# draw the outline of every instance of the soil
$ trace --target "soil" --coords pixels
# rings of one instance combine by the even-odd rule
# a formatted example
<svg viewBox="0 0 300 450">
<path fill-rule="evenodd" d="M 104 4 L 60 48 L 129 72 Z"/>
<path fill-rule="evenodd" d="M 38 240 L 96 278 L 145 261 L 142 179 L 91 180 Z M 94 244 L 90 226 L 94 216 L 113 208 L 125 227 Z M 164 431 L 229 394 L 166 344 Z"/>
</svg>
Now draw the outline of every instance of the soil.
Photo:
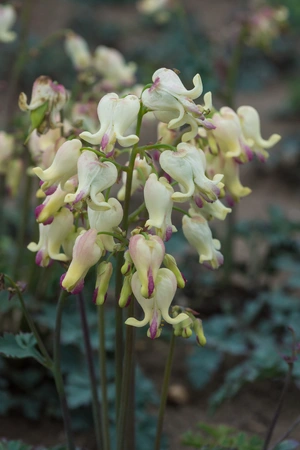
<svg viewBox="0 0 300 450">
<path fill-rule="evenodd" d="M 209 416 L 207 410 L 207 402 L 210 394 L 215 390 L 222 378 L 222 374 L 212 381 L 203 393 L 191 389 L 186 376 L 182 355 L 183 347 L 179 345 L 175 351 L 174 370 L 172 376 L 172 385 L 180 385 L 182 394 L 185 398 L 182 404 L 168 403 L 165 419 L 164 429 L 170 440 L 170 450 L 180 450 L 184 448 L 180 443 L 180 435 L 189 429 L 196 429 L 195 425 L 202 421 L 215 424 L 225 424 L 253 434 L 264 436 L 272 418 L 282 387 L 282 382 L 270 380 L 245 387 L 237 397 L 221 406 L 213 417 Z M 243 184 L 253 189 L 253 194 L 246 198 L 238 205 L 237 212 L 238 219 L 262 218 L 266 218 L 268 206 L 275 203 L 283 208 L 288 218 L 295 220 L 300 219 L 299 198 L 299 185 L 290 187 L 288 180 L 280 175 L 274 178 L 274 173 L 267 171 L 259 171 L 255 165 L 244 171 Z M 271 113 L 280 109 L 287 99 L 287 85 L 280 79 L 258 92 L 238 93 L 236 105 L 250 104 L 259 110 L 262 122 L 262 133 L 265 138 L 275 132 L 287 136 L 298 130 L 295 122 L 273 121 Z M 59 422 L 43 419 L 35 423 L 15 415 L 7 417 L 0 417 L 0 438 L 20 439 L 33 445 L 53 445 L 63 440 L 63 429 Z M 186 0 L 186 6 L 195 16 L 199 16 L 212 35 L 217 31 L 234 9 L 242 3 L 237 0 L 215 0 L 208 5 L 205 0 Z M 53 0 L 49 2 L 36 2 L 35 14 L 35 26 L 41 36 L 45 36 L 53 29 L 62 27 L 67 19 L 74 14 L 74 2 L 66 3 L 59 0 Z M 149 340 L 137 349 L 138 359 L 146 375 L 152 379 L 159 390 L 161 385 L 165 360 L 167 353 L 167 346 L 163 341 L 157 340 L 153 342 Z M 300 399 L 299 390 L 294 386 L 290 386 L 283 410 L 274 434 L 273 443 L 281 436 L 298 416 L 300 411 Z M 114 17 L 128 24 L 136 15 L 132 4 L 119 7 L 111 7 L 106 4 L 101 11 L 101 21 Z M 94 441 L 91 432 L 77 435 L 77 445 L 90 449 L 94 449 Z M 291 435 L 300 440 L 300 428 Z M 242 250 L 236 247 L 237 257 Z"/>
</svg>

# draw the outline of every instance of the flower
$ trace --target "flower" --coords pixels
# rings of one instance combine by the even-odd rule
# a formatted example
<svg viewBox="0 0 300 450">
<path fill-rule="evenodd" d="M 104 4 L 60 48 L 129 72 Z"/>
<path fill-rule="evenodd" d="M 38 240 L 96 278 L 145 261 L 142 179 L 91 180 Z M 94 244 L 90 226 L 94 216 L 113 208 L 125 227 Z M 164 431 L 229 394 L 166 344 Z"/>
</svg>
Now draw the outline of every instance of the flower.
<svg viewBox="0 0 300 450">
<path fill-rule="evenodd" d="M 0 131 L 0 174 L 4 174 L 7 170 L 8 164 L 11 157 L 13 153 L 15 143 L 13 135 L 11 135 L 3 131 Z"/>
<path fill-rule="evenodd" d="M 107 202 L 107 204 L 110 208 L 110 209 L 99 211 L 95 211 L 88 207 L 88 215 L 90 227 L 96 229 L 98 233 L 104 232 L 113 233 L 114 229 L 119 225 L 122 220 L 123 216 L 123 209 L 121 205 L 118 200 L 114 198 L 110 198 Z M 115 244 L 113 237 L 110 235 L 102 234 L 98 234 L 101 240 L 105 249 L 111 252 L 114 250 Z"/>
<path fill-rule="evenodd" d="M 137 118 L 140 107 L 140 101 L 135 95 L 128 95 L 124 98 L 119 98 L 118 94 L 112 93 L 103 96 L 98 105 L 97 111 L 100 123 L 100 130 L 94 134 L 87 132 L 80 133 L 81 138 L 94 145 L 100 144 L 100 149 L 107 154 L 109 154 L 113 151 L 116 141 L 123 147 L 128 147 L 136 144 L 139 140 L 138 136 L 134 135 L 124 136 L 124 133 Z"/>
<path fill-rule="evenodd" d="M 155 235 L 147 235 L 147 239 L 143 234 L 138 234 L 131 237 L 129 243 L 129 252 L 138 274 L 141 284 L 141 295 L 146 298 L 154 297 L 155 291 L 155 282 L 157 274 L 163 260 L 165 252 L 165 247 L 161 238 Z"/>
<path fill-rule="evenodd" d="M 15 40 L 17 35 L 16 33 L 10 30 L 16 20 L 16 13 L 14 9 L 11 5 L 0 5 L 0 42 L 6 42 L 4 43 L 10 42 Z"/>
<path fill-rule="evenodd" d="M 90 151 L 84 151 L 80 156 L 77 163 L 78 169 L 78 187 L 75 193 L 66 195 L 65 200 L 66 203 L 77 203 L 88 196 L 90 196 L 92 204 L 100 206 L 100 209 L 103 205 L 103 197 L 97 198 L 98 194 L 110 187 L 117 181 L 118 173 L 115 165 L 109 161 L 104 162 L 100 162 L 96 154 Z"/>
<path fill-rule="evenodd" d="M 124 324 L 138 327 L 142 327 L 149 323 L 150 327 L 148 331 L 148 336 L 152 339 L 159 337 L 161 330 L 161 322 L 162 318 L 168 323 L 173 324 L 177 324 L 189 317 L 184 313 L 179 314 L 176 318 L 172 318 L 169 314 L 169 308 L 171 304 L 177 288 L 177 283 L 175 275 L 168 269 L 164 268 L 158 270 L 156 281 L 156 289 L 153 298 L 145 298 L 142 294 L 142 284 L 137 272 L 133 275 L 131 284 L 133 293 L 143 310 L 145 315 L 143 320 L 138 320 L 134 318 L 128 318 Z"/>
<path fill-rule="evenodd" d="M 215 113 L 210 121 L 215 125 L 215 129 L 211 130 L 208 134 L 212 134 L 216 141 L 217 145 L 226 158 L 237 158 L 242 162 L 246 162 L 251 160 L 253 155 L 251 150 L 243 134 L 239 118 L 235 112 L 230 107 L 222 107 L 219 113 Z M 214 150 L 215 145 L 209 137 L 209 143 Z"/>
<path fill-rule="evenodd" d="M 22 111 L 30 111 L 31 113 L 32 130 L 35 129 L 42 134 L 48 131 L 49 127 L 54 129 L 63 125 L 59 122 L 57 122 L 57 115 L 64 107 L 68 99 L 68 94 L 63 85 L 53 82 L 50 77 L 42 75 L 36 79 L 33 85 L 31 100 L 30 104 L 28 104 L 26 94 L 22 92 L 19 97 L 19 106 Z"/>
<path fill-rule="evenodd" d="M 45 192 L 51 185 L 57 185 L 60 183 L 63 189 L 66 182 L 73 176 L 77 173 L 77 162 L 81 153 L 80 152 L 82 145 L 81 141 L 77 139 L 74 139 L 64 142 L 58 150 L 50 167 L 44 170 L 39 167 L 33 168 L 33 172 L 44 182 L 42 188 Z"/>
<path fill-rule="evenodd" d="M 274 146 L 281 138 L 281 136 L 277 134 L 273 134 L 266 140 L 262 138 L 260 128 L 260 120 L 259 115 L 255 108 L 248 106 L 240 106 L 237 111 L 238 115 L 244 135 L 251 149 L 257 156 L 261 161 L 265 161 L 269 156 L 268 152 L 264 149 L 268 149 Z"/>
<path fill-rule="evenodd" d="M 113 89 L 118 88 L 122 86 L 129 86 L 134 84 L 135 80 L 136 64 L 132 62 L 126 64 L 125 60 L 123 56 L 118 50 L 104 46 L 98 46 L 95 51 L 94 62 L 93 60 L 94 66 L 97 72 L 104 77 L 102 85 L 108 89 Z"/>
<path fill-rule="evenodd" d="M 215 269 L 223 264 L 223 255 L 219 252 L 220 248 L 220 243 L 217 239 L 213 239 L 211 231 L 207 222 L 204 217 L 196 213 L 193 209 L 189 209 L 189 213 L 191 217 L 184 215 L 182 221 L 182 227 L 184 235 L 192 247 L 196 249 L 199 255 L 199 262 L 204 263 L 209 267 Z"/>
<path fill-rule="evenodd" d="M 62 208 L 60 212 L 57 213 L 51 224 L 47 225 L 40 224 L 39 227 L 40 237 L 38 243 L 31 242 L 27 247 L 31 252 L 37 252 L 36 259 L 36 263 L 43 268 L 49 266 L 51 260 L 66 261 L 69 259 L 67 255 L 63 253 L 59 253 L 60 248 L 66 238 L 71 231 L 73 226 L 73 214 L 66 208 Z"/>
<path fill-rule="evenodd" d="M 145 204 L 149 214 L 149 218 L 144 225 L 151 228 L 154 227 L 157 235 L 167 242 L 171 237 L 173 232 L 177 231 L 176 227 L 172 225 L 171 218 L 173 205 L 172 194 L 175 192 L 168 182 L 166 178 L 162 177 L 158 179 L 157 175 L 153 173 L 149 177 L 145 184 L 144 193 Z"/>
<path fill-rule="evenodd" d="M 212 124 L 206 120 L 203 114 L 211 105 L 211 94 L 209 93 L 204 96 L 205 103 L 205 107 L 196 104 L 192 101 L 201 95 L 203 88 L 201 78 L 198 73 L 193 79 L 194 88 L 188 91 L 182 83 L 178 75 L 174 71 L 164 68 L 160 68 L 152 76 L 153 84 L 150 88 L 144 90 L 142 94 L 142 101 L 145 106 L 154 112 L 157 119 L 162 122 L 168 123 L 168 128 L 173 129 L 178 128 L 185 124 L 191 125 L 191 131 L 186 133 L 182 136 L 182 140 L 185 142 L 191 139 L 197 135 L 199 124 L 213 129 Z"/>
<path fill-rule="evenodd" d="M 184 202 L 188 200 L 194 195 L 195 191 L 207 201 L 216 201 L 220 193 L 220 189 L 224 186 L 221 182 L 223 175 L 219 174 L 214 175 L 213 180 L 208 179 L 205 174 L 206 166 L 206 160 L 204 152 L 190 144 L 184 143 L 180 143 L 177 147 L 177 152 L 173 152 L 169 150 L 164 151 L 160 157 L 160 165 L 164 171 L 180 184 L 181 192 L 175 192 L 172 196 L 173 201 L 178 202 Z"/>
<path fill-rule="evenodd" d="M 219 220 L 226 220 L 227 214 L 231 212 L 231 208 L 226 207 L 219 199 L 212 203 L 207 202 L 200 197 L 195 197 L 191 202 L 193 209 L 201 214 L 205 219 L 209 221 L 213 218 L 217 218 Z"/>
<path fill-rule="evenodd" d="M 97 230 L 91 228 L 90 230 L 86 231 L 84 230 L 77 238 L 73 250 L 72 260 L 67 272 L 60 279 L 62 288 L 74 294 L 78 293 L 83 289 L 84 283 L 84 279 L 89 269 L 99 261 L 103 253 L 102 241 L 97 237 Z"/>
<path fill-rule="evenodd" d="M 60 129 L 56 128 L 57 129 L 51 129 L 46 133 L 39 136 L 35 129 L 31 134 L 28 143 L 28 148 L 30 152 L 32 158 L 35 164 L 43 169 L 47 169 L 52 163 L 57 152 L 59 148 L 66 140 L 61 134 Z"/>
<path fill-rule="evenodd" d="M 64 200 L 67 192 L 74 192 L 77 181 L 75 177 L 73 177 L 65 183 L 64 190 L 59 185 L 51 195 L 47 195 L 43 203 L 37 206 L 35 210 L 35 215 L 37 222 L 42 223 L 45 225 L 49 224 L 53 221 L 55 213 L 65 204 Z"/>
<path fill-rule="evenodd" d="M 67 54 L 70 58 L 76 70 L 83 70 L 91 66 L 92 61 L 92 57 L 89 50 L 87 42 L 79 35 L 73 32 L 68 32 L 66 37 L 65 44 L 65 50 Z"/>
</svg>

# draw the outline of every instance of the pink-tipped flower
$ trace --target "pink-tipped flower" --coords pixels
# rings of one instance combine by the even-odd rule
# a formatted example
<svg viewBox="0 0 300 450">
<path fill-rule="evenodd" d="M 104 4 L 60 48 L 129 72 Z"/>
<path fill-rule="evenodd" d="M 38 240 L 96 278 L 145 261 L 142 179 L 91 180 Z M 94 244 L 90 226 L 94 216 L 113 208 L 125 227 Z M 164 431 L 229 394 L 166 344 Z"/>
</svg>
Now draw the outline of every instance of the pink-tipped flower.
<svg viewBox="0 0 300 450">
<path fill-rule="evenodd" d="M 70 293 L 78 293 L 83 287 L 85 277 L 89 269 L 98 262 L 102 255 L 104 250 L 102 244 L 97 235 L 97 231 L 95 229 L 91 229 L 84 232 L 77 237 L 73 250 L 72 260 L 67 272 L 61 278 L 61 286 Z"/>
<path fill-rule="evenodd" d="M 269 149 L 281 140 L 281 136 L 277 134 L 272 134 L 267 140 L 262 138 L 260 128 L 260 120 L 259 115 L 255 108 L 248 106 L 240 106 L 237 111 L 240 121 L 243 133 L 251 149 L 257 156 L 262 161 L 266 160 L 269 156 L 268 152 L 265 150 Z"/>
<path fill-rule="evenodd" d="M 38 243 L 31 242 L 27 248 L 33 252 L 37 252 L 36 259 L 37 264 L 42 267 L 46 267 L 50 264 L 51 260 L 56 260 L 65 262 L 69 260 L 69 257 L 64 253 L 60 253 L 60 249 L 63 243 L 63 242 L 71 231 L 73 226 L 73 214 L 66 208 L 62 208 L 60 212 L 57 213 L 51 224 L 47 225 L 40 224 L 39 227 L 40 237 Z"/>
<path fill-rule="evenodd" d="M 155 282 L 157 274 L 163 260 L 165 252 L 165 247 L 161 238 L 155 235 L 147 235 L 147 239 L 141 234 L 131 236 L 129 243 L 129 252 L 138 274 L 141 284 L 141 295 L 146 298 L 151 298 L 155 293 Z"/>
<path fill-rule="evenodd" d="M 125 134 L 129 127 L 136 121 L 140 107 L 140 100 L 134 95 L 128 95 L 121 99 L 116 93 L 111 93 L 103 96 L 98 105 L 97 111 L 100 123 L 100 127 L 99 131 L 93 134 L 89 132 L 84 132 L 80 134 L 80 137 L 86 141 L 94 145 L 100 144 L 100 148 L 104 153 L 109 154 L 113 151 L 116 141 L 123 147 L 129 147 L 137 143 L 139 140 L 138 136 L 132 134 L 127 136 Z"/>
<path fill-rule="evenodd" d="M 211 231 L 207 222 L 200 214 L 197 214 L 190 208 L 189 213 L 192 217 L 184 215 L 182 221 L 182 227 L 184 235 L 192 247 L 195 248 L 199 255 L 199 262 L 204 264 L 213 269 L 217 268 L 223 264 L 223 256 L 220 252 L 220 243 L 217 239 L 213 239 Z"/>
<path fill-rule="evenodd" d="M 65 203 L 76 203 L 89 196 L 94 204 L 101 207 L 103 203 L 102 197 L 98 198 L 97 195 L 106 189 L 110 187 L 117 181 L 118 173 L 115 165 L 111 161 L 100 162 L 96 154 L 90 151 L 84 151 L 78 159 L 78 188 L 74 194 L 67 194 L 65 198 Z"/>
<path fill-rule="evenodd" d="M 190 144 L 184 143 L 180 143 L 177 147 L 177 152 L 174 152 L 167 150 L 162 153 L 160 157 L 160 164 L 163 170 L 179 183 L 182 192 L 175 192 L 172 196 L 173 201 L 178 202 L 184 202 L 191 199 L 196 189 L 206 198 L 210 201 L 215 201 L 220 194 L 220 190 L 224 186 L 221 182 L 223 175 L 221 174 L 216 174 L 211 181 L 205 174 L 206 168 L 206 160 L 204 152 L 200 149 Z"/>
<path fill-rule="evenodd" d="M 52 81 L 50 77 L 42 75 L 34 82 L 32 92 L 31 102 L 28 105 L 26 94 L 22 92 L 19 97 L 19 106 L 22 111 L 30 111 L 31 113 L 35 112 L 35 115 L 31 114 L 32 130 L 35 129 L 42 134 L 46 132 L 50 128 L 56 128 L 62 126 L 61 122 L 57 122 L 57 115 L 64 107 L 68 99 L 68 94 L 64 86 Z"/>
<path fill-rule="evenodd" d="M 173 205 L 172 195 L 174 191 L 172 187 L 164 177 L 158 179 L 156 174 L 151 174 L 145 184 L 144 193 L 145 204 L 149 214 L 149 218 L 144 225 L 155 229 L 156 234 L 165 241 L 168 241 L 171 237 L 173 232 L 177 231 L 176 227 L 172 224 L 171 217 Z"/>
<path fill-rule="evenodd" d="M 77 173 L 77 162 L 80 155 L 80 150 L 82 146 L 81 140 L 75 139 L 64 142 L 58 150 L 52 163 L 50 167 L 45 170 L 39 167 L 34 168 L 33 171 L 43 182 L 42 188 L 45 192 L 50 186 L 60 184 L 63 189 L 66 182 L 73 176 Z"/>
<path fill-rule="evenodd" d="M 175 275 L 168 269 L 163 268 L 158 271 L 156 279 L 156 289 L 153 298 L 145 298 L 142 294 L 142 283 L 137 272 L 133 275 L 131 284 L 133 293 L 143 310 L 145 315 L 143 320 L 138 320 L 134 318 L 128 318 L 125 323 L 125 324 L 137 327 L 143 327 L 149 323 L 150 326 L 147 334 L 152 339 L 159 337 L 161 330 L 161 322 L 162 318 L 168 323 L 175 325 L 188 318 L 188 316 L 184 313 L 179 314 L 176 318 L 172 318 L 169 314 L 169 309 L 177 289 L 177 283 Z"/>
</svg>

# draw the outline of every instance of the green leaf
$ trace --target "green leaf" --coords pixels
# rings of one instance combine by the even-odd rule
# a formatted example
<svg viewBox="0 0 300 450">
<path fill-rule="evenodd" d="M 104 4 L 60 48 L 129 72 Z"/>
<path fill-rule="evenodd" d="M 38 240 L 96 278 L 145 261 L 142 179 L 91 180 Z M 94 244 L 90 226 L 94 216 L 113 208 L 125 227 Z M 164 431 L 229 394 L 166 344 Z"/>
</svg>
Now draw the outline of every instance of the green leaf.
<svg viewBox="0 0 300 450">
<path fill-rule="evenodd" d="M 37 128 L 41 125 L 45 117 L 45 115 L 48 109 L 49 102 L 47 100 L 45 103 L 36 109 L 31 111 L 30 115 L 31 123 L 31 127 L 32 131 Z"/>
<path fill-rule="evenodd" d="M 33 333 L 22 333 L 15 335 L 8 333 L 4 333 L 3 337 L 0 337 L 0 353 L 9 358 L 16 358 L 20 359 L 25 358 L 29 358 L 31 357 L 37 360 L 39 363 L 44 364 L 44 358 L 36 348 L 36 340 Z"/>
<path fill-rule="evenodd" d="M 283 441 L 277 445 L 276 446 L 274 449 L 275 450 L 291 450 L 298 449 L 300 446 L 300 445 L 299 441 L 294 440 L 290 439 Z"/>
<path fill-rule="evenodd" d="M 31 450 L 32 448 L 32 446 L 22 443 L 24 442 L 18 441 L 7 441 L 3 439 L 3 440 L 0 441 L 0 450 Z"/>
<path fill-rule="evenodd" d="M 188 370 L 188 375 L 191 382 L 196 389 L 200 389 L 204 388 L 206 384 L 210 381 L 213 375 L 218 369 L 222 361 L 223 357 L 222 353 L 215 349 L 211 349 L 206 347 L 202 348 L 197 347 L 189 356 L 187 360 Z"/>
</svg>

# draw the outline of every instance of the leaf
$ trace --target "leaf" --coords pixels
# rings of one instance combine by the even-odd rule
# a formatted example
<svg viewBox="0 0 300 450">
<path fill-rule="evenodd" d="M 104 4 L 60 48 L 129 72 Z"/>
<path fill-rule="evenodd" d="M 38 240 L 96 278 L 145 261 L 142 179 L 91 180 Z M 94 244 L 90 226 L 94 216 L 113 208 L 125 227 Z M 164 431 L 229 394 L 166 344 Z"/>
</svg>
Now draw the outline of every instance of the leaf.
<svg viewBox="0 0 300 450">
<path fill-rule="evenodd" d="M 31 131 L 32 131 L 37 128 L 41 125 L 45 117 L 45 115 L 48 109 L 49 102 L 47 101 L 39 107 L 34 110 L 32 110 L 30 114 L 31 124 Z"/>
<path fill-rule="evenodd" d="M 0 450 L 31 450 L 32 448 L 32 446 L 22 443 L 24 442 L 18 441 L 9 441 L 2 439 L 0 442 Z"/>
<path fill-rule="evenodd" d="M 36 340 L 33 333 L 21 333 L 17 335 L 14 335 L 10 333 L 4 333 L 3 337 L 0 337 L 0 353 L 7 357 L 12 358 L 16 358 L 20 359 L 25 358 L 29 358 L 31 357 L 37 360 L 39 363 L 44 364 L 44 358 L 36 348 Z"/>
<path fill-rule="evenodd" d="M 299 441 L 298 441 L 290 439 L 280 442 L 274 449 L 275 450 L 291 450 L 298 449 L 300 446 L 300 445 Z"/>
<path fill-rule="evenodd" d="M 212 376 L 219 368 L 223 358 L 223 355 L 218 350 L 207 348 L 206 347 L 202 348 L 197 347 L 189 356 L 187 359 L 188 371 L 188 375 L 191 382 L 196 389 L 200 389 L 204 388 L 207 383 L 211 380 Z"/>
</svg>

